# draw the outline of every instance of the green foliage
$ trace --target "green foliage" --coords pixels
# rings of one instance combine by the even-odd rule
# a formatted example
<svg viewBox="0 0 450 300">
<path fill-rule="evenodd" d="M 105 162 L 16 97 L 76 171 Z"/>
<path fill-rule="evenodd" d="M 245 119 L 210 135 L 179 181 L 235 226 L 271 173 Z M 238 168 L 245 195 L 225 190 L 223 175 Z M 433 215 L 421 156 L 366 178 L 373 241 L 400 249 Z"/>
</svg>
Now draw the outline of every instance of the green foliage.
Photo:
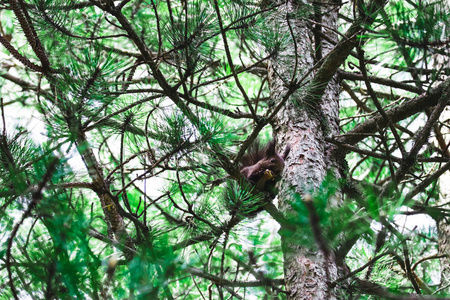
<svg viewBox="0 0 450 300">
<path fill-rule="evenodd" d="M 395 27 L 396 33 L 400 38 L 410 42 L 416 42 L 418 47 L 424 41 L 433 42 L 441 40 L 442 35 L 446 35 L 445 28 L 442 24 L 448 23 L 450 15 L 447 9 L 448 4 L 441 1 L 422 1 L 415 3 L 407 3 L 400 1 L 394 1 L 388 6 L 390 14 L 390 17 Z"/>
<path fill-rule="evenodd" d="M 263 200 L 263 195 L 259 193 L 251 186 L 247 183 L 242 183 L 240 184 L 235 181 L 227 181 L 227 185 L 225 188 L 225 193 L 223 197 L 225 207 L 229 213 L 233 216 L 237 216 L 240 218 L 251 216 L 260 211 L 263 205 L 265 204 Z"/>
<path fill-rule="evenodd" d="M 316 15 L 319 3 L 305 4 L 301 1 L 278 3 L 267 1 L 141 1 L 89 1 L 33 0 L 14 7 L 15 1 L 1 1 L 0 92 L 0 299 L 26 298 L 45 299 L 287 299 L 284 274 L 286 240 L 309 253 L 318 253 L 320 241 L 354 271 L 378 255 L 384 255 L 370 266 L 350 278 L 352 288 L 358 289 L 359 280 L 369 280 L 394 293 L 410 292 L 411 284 L 401 263 L 405 258 L 405 244 L 415 273 L 429 288 L 422 292 L 442 294 L 437 249 L 438 234 L 434 228 L 403 228 L 398 218 L 407 214 L 426 214 L 439 221 L 448 219 L 448 211 L 440 206 L 440 190 L 435 181 L 410 197 L 406 195 L 431 178 L 448 160 L 443 147 L 427 140 L 402 179 L 394 179 L 413 145 L 417 144 L 416 135 L 431 117 L 432 106 L 366 133 L 352 131 L 381 113 L 365 83 L 370 80 L 382 110 L 397 109 L 418 95 L 427 96 L 443 79 L 449 67 L 433 57 L 448 59 L 446 36 L 450 27 L 448 5 L 441 1 L 391 1 L 350 37 L 341 37 L 321 18 L 340 9 L 343 33 L 359 12 L 352 2 L 321 8 L 322 16 Z M 278 140 L 277 148 L 292 147 L 283 180 L 276 184 L 280 191 L 287 191 L 293 166 L 315 165 L 332 171 L 309 190 L 297 185 L 280 200 L 259 191 L 240 175 L 237 154 L 248 139 L 270 140 L 292 130 L 302 134 L 294 141 Z M 360 77 L 351 80 L 334 70 L 348 86 L 340 97 L 341 136 L 328 136 L 331 125 L 337 125 L 338 111 L 327 111 L 326 101 L 303 101 L 306 91 L 323 85 L 312 86 L 310 81 L 326 63 L 326 51 L 358 36 L 352 45 L 365 51 L 362 60 L 371 77 L 361 79 L 360 59 L 352 52 L 340 68 Z M 288 128 L 283 120 L 270 117 L 287 90 L 296 89 L 278 113 L 297 124 Z M 48 58 L 50 69 L 38 73 L 23 66 L 31 63 L 44 67 L 43 57 Z M 443 122 L 434 124 L 432 138 L 449 126 Z M 306 118 L 322 122 L 328 128 L 307 127 Z M 301 148 L 309 138 L 317 138 L 321 145 Z M 293 100 L 299 115 L 285 115 Z M 339 142 L 349 136 L 365 136 L 357 142 Z M 304 180 L 322 171 L 310 168 Z M 335 97 L 338 91 L 327 91 L 326 97 Z M 392 83 L 410 85 L 405 91 Z M 311 194 L 312 203 L 305 203 L 305 194 Z M 348 170 L 341 161 L 347 153 Z M 317 49 L 325 49 L 320 60 Z M 16 10 L 26 12 L 21 19 Z M 326 116 L 337 124 L 327 124 Z M 303 31 L 291 32 L 298 25 Z M 344 190 L 354 183 L 353 191 Z M 328 161 L 318 162 L 319 155 Z"/>
</svg>

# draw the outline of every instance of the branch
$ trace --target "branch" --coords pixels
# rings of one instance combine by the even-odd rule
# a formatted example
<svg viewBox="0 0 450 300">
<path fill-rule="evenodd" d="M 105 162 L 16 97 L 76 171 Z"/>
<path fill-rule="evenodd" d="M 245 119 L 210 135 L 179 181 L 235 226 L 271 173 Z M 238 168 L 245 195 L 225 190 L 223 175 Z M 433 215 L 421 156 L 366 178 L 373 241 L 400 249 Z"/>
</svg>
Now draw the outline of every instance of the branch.
<svg viewBox="0 0 450 300">
<path fill-rule="evenodd" d="M 421 192 L 428 186 L 436 180 L 443 174 L 447 171 L 450 170 L 450 161 L 447 162 L 447 163 L 431 175 L 429 176 L 419 184 L 411 191 L 405 196 L 405 199 L 410 199 L 414 197 L 416 195 Z"/>
<path fill-rule="evenodd" d="M 229 65 L 237 86 L 241 93 L 248 107 L 256 122 L 257 122 L 258 117 L 257 119 L 256 113 L 245 90 L 241 84 L 238 78 L 232 58 L 227 39 L 225 29 L 224 31 L 223 23 L 219 7 L 218 1 L 214 0 L 214 6 L 218 20 L 219 25 L 226 54 L 228 63 Z"/>
<path fill-rule="evenodd" d="M 389 120 L 394 123 L 407 118 L 413 115 L 437 104 L 443 93 L 446 85 L 450 84 L 450 78 L 438 86 L 430 91 L 405 102 L 402 104 L 385 112 Z M 377 115 L 358 125 L 353 129 L 345 134 L 335 138 L 343 143 L 353 145 L 363 140 L 367 134 L 372 134 L 376 132 L 381 128 L 385 128 L 388 124 L 384 118 L 379 113 Z"/>
<path fill-rule="evenodd" d="M 382 78 L 374 76 L 367 76 L 367 78 L 370 82 L 387 86 L 395 88 L 401 89 L 418 94 L 419 94 L 423 91 L 422 90 L 414 86 L 393 80 L 385 78 Z M 344 79 L 354 81 L 364 81 L 364 77 L 363 74 L 355 73 L 351 72 L 347 72 L 343 70 L 340 69 L 336 72 L 338 72 L 338 76 L 342 79 Z"/>
<path fill-rule="evenodd" d="M 438 120 L 441 114 L 449 102 L 450 98 L 450 81 L 446 81 L 443 85 L 443 91 L 438 103 L 434 108 L 431 114 L 424 127 L 418 133 L 415 139 L 415 142 L 407 156 L 404 159 L 399 169 L 395 175 L 395 178 L 397 182 L 403 178 L 406 174 L 406 173 L 412 166 L 416 162 L 416 158 L 422 146 L 426 143 L 432 129 L 434 125 Z"/>
<path fill-rule="evenodd" d="M 211 274 L 207 273 L 200 269 L 196 268 L 187 268 L 186 271 L 193 275 L 201 277 L 209 280 L 215 283 L 232 287 L 257 287 L 266 286 L 268 282 L 262 281 L 233 281 L 227 280 Z M 284 279 L 265 279 L 270 281 L 274 285 L 284 285 Z"/>
<path fill-rule="evenodd" d="M 42 181 L 38 185 L 37 189 L 32 193 L 32 200 L 28 206 L 27 210 L 23 214 L 20 220 L 14 227 L 7 241 L 6 258 L 6 265 L 8 273 L 9 282 L 12 294 L 15 299 L 18 300 L 18 295 L 14 283 L 12 276 L 11 265 L 10 263 L 12 258 L 11 252 L 12 248 L 13 241 L 20 227 L 28 216 L 30 216 L 32 210 L 42 198 L 42 191 L 56 169 L 57 164 L 59 160 L 55 157 L 50 163 L 45 174 L 44 175 Z"/>
<path fill-rule="evenodd" d="M 368 261 L 367 263 L 360 267 L 335 280 L 335 281 L 329 284 L 333 288 L 339 283 L 349 278 L 354 276 L 365 269 L 366 268 L 372 265 L 381 258 L 387 255 L 397 256 L 397 254 L 396 253 L 392 251 L 388 251 L 388 252 L 383 253 L 376 256 Z"/>
<path fill-rule="evenodd" d="M 356 283 L 353 287 L 362 294 L 366 294 L 380 297 L 381 299 L 400 300 L 417 300 L 421 299 L 428 300 L 442 300 L 442 297 L 427 296 L 419 295 L 409 295 L 395 294 L 391 292 L 377 284 L 365 280 L 357 279 Z"/>
<path fill-rule="evenodd" d="M 400 240 L 402 247 L 404 258 L 404 266 L 403 270 L 405 271 L 407 277 L 412 284 L 417 294 L 421 294 L 421 290 L 416 280 L 416 277 L 414 273 L 411 268 L 410 256 L 408 246 L 406 242 L 406 240 L 400 232 L 388 221 L 383 217 L 381 217 L 380 220 L 383 225 Z"/>
<path fill-rule="evenodd" d="M 51 70 L 50 63 L 42 45 L 32 23 L 32 21 L 28 13 L 23 0 L 9 0 L 10 6 L 17 18 L 30 45 L 34 52 L 41 62 L 42 66 L 42 72 L 45 73 Z"/>
<path fill-rule="evenodd" d="M 342 143 L 338 140 L 331 138 L 327 137 L 323 139 L 328 142 L 336 145 L 341 148 L 345 149 L 349 151 L 355 152 L 359 154 L 376 158 L 385 160 L 390 159 L 395 162 L 400 163 L 402 162 L 402 158 L 394 156 L 389 156 L 389 157 L 384 154 L 379 153 L 374 151 L 367 150 L 358 148 L 358 147 L 347 144 Z M 450 162 L 450 158 L 444 157 L 417 157 L 417 161 L 422 162 L 443 162 L 445 163 Z"/>
<path fill-rule="evenodd" d="M 33 63 L 27 58 L 18 52 L 9 42 L 6 38 L 0 35 L 0 42 L 11 54 L 14 57 L 27 67 L 34 71 L 41 73 L 43 72 L 43 71 L 42 67 Z"/>
<path fill-rule="evenodd" d="M 311 88 L 309 89 L 304 101 L 308 103 L 317 103 L 317 100 L 322 98 L 322 96 L 328 83 L 335 74 L 339 67 L 347 58 L 351 51 L 357 44 L 357 35 L 362 32 L 362 24 L 366 23 L 373 22 L 374 18 L 368 18 L 360 16 L 350 27 L 345 34 L 343 39 L 341 39 L 338 43 L 326 56 L 322 64 L 315 75 L 311 83 Z M 372 0 L 367 6 L 367 10 L 369 15 L 377 12 L 385 3 L 385 1 L 379 0 Z"/>
<path fill-rule="evenodd" d="M 119 250 L 124 252 L 131 253 L 135 255 L 139 254 L 136 250 L 129 247 L 124 244 L 121 243 L 116 240 L 105 235 L 101 233 L 94 229 L 91 229 L 86 233 L 90 236 L 113 246 Z"/>
</svg>

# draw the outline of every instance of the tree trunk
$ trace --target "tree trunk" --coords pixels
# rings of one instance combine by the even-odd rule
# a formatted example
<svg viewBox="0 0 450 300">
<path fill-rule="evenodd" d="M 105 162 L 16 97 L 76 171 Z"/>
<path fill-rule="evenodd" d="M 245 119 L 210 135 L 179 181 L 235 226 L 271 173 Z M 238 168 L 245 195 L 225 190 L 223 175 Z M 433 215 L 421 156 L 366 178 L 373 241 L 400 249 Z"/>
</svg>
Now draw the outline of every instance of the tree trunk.
<svg viewBox="0 0 450 300">
<path fill-rule="evenodd" d="M 449 218 L 444 217 L 437 222 L 438 234 L 438 243 L 439 255 L 446 255 L 441 258 L 441 287 L 445 287 L 448 292 L 450 289 L 448 286 L 450 283 L 450 223 Z M 450 209 L 449 201 L 450 203 L 450 187 L 448 183 L 450 182 L 450 171 L 446 171 L 439 179 L 440 197 L 441 206 L 443 205 L 442 209 Z M 446 120 L 450 118 L 450 109 L 448 108 L 442 113 L 441 118 L 442 120 Z M 443 126 L 442 131 L 444 137 L 449 130 Z M 445 145 L 449 143 L 448 138 L 445 142 Z"/>
<path fill-rule="evenodd" d="M 332 78 L 322 96 L 310 95 L 301 88 L 291 96 L 288 102 L 279 112 L 276 119 L 275 130 L 280 145 L 291 144 L 291 152 L 287 160 L 285 169 L 278 196 L 279 202 L 279 208 L 288 218 L 292 208 L 289 204 L 295 192 L 303 196 L 313 194 L 319 187 L 327 173 L 331 170 L 339 178 L 337 164 L 333 155 L 332 146 L 324 141 L 324 137 L 328 135 L 335 135 L 339 134 L 338 117 L 339 112 L 338 101 L 339 86 L 337 80 Z M 301 8 L 289 5 L 280 7 L 275 18 L 286 29 L 287 35 L 291 31 L 295 39 L 296 50 L 294 44 L 269 63 L 269 76 L 271 96 L 275 103 L 279 102 L 280 95 L 284 95 L 288 90 L 287 82 L 292 82 L 292 77 L 297 81 L 309 71 L 323 57 L 327 54 L 331 47 L 327 42 L 317 40 L 319 36 L 314 34 L 308 27 L 304 19 L 287 19 L 289 15 L 296 15 Z M 332 254 L 322 250 L 313 250 L 296 243 L 296 235 L 303 233 L 297 231 L 291 238 L 282 237 L 286 286 L 289 293 L 289 299 L 337 299 L 335 291 L 329 289 L 327 283 L 336 279 L 338 271 Z M 327 5 L 315 8 L 315 16 L 320 18 L 320 12 L 329 12 L 318 20 L 331 28 L 336 28 L 337 12 L 338 6 Z M 331 38 L 336 39 L 335 34 L 328 29 L 324 29 L 323 33 Z M 314 70 L 307 77 L 309 82 L 314 75 Z M 293 67 L 297 61 L 297 68 Z M 313 100 L 306 100 L 306 96 Z M 335 202 L 327 205 L 336 205 Z"/>
</svg>

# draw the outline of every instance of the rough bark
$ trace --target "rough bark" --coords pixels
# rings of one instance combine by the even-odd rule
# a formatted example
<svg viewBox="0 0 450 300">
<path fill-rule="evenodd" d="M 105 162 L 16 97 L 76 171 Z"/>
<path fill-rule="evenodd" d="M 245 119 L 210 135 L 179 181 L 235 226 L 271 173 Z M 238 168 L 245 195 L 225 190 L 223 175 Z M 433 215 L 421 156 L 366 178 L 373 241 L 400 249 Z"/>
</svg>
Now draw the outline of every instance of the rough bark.
<svg viewBox="0 0 450 300">
<path fill-rule="evenodd" d="M 286 162 L 286 167 L 278 196 L 280 210 L 286 215 L 290 215 L 292 208 L 289 203 L 292 199 L 293 192 L 303 195 L 312 194 L 319 186 L 329 170 L 337 170 L 337 164 L 330 152 L 332 146 L 324 142 L 324 131 L 328 134 L 338 134 L 338 96 L 339 86 L 335 77 L 332 77 L 323 92 L 323 96 L 315 99 L 311 102 L 305 103 L 304 93 L 299 91 L 292 95 L 290 101 L 280 111 L 277 116 L 275 130 L 281 145 L 291 143 L 291 152 Z M 282 237 L 284 257 L 285 279 L 290 299 L 338 299 L 335 290 L 329 290 L 327 283 L 338 277 L 338 271 L 332 254 L 307 248 L 296 243 L 295 234 L 302 234 L 297 231 L 291 238 Z M 315 46 L 314 35 L 309 29 L 305 20 L 299 19 L 292 19 L 286 20 L 286 16 L 299 8 L 289 4 L 278 9 L 276 20 L 290 30 L 295 38 L 297 49 L 288 49 L 269 63 L 269 78 L 272 97 L 275 103 L 287 92 L 286 82 L 290 82 L 293 77 L 297 79 L 304 75 L 308 69 L 313 67 L 317 56 L 314 52 Z M 337 6 L 321 6 L 321 11 L 329 11 L 327 15 L 322 15 L 322 22 L 330 28 L 336 28 Z M 321 47 L 324 57 L 330 51 L 331 45 L 323 42 Z M 297 62 L 297 74 L 293 74 L 292 66 Z M 325 34 L 331 36 L 335 34 L 325 28 Z M 314 81 L 314 70 L 310 75 L 309 80 Z"/>
<path fill-rule="evenodd" d="M 438 232 L 438 245 L 439 255 L 446 255 L 441 258 L 441 288 L 444 288 L 448 291 L 450 291 L 449 285 L 450 283 L 450 221 L 448 217 L 445 217 L 437 222 Z M 450 182 L 450 171 L 446 171 L 439 179 L 440 193 L 440 201 L 443 206 L 442 209 L 450 209 L 449 201 L 450 203 L 450 187 L 448 183 Z M 448 106 L 441 116 L 441 119 L 445 120 L 450 117 L 450 110 Z M 447 138 L 446 143 L 449 142 Z M 443 132 L 444 136 L 446 132 Z"/>
<path fill-rule="evenodd" d="M 448 219 L 444 218 L 437 223 L 438 227 L 438 242 L 439 254 L 445 255 L 441 260 L 441 286 L 449 292 L 450 276 L 450 258 L 449 260 L 450 252 L 450 225 Z M 446 190 L 442 195 L 443 202 L 448 203 L 450 200 L 450 191 Z M 447 174 L 442 175 L 441 182 L 444 180 L 450 180 L 450 175 L 448 171 Z M 448 210 L 448 205 L 446 207 Z"/>
</svg>

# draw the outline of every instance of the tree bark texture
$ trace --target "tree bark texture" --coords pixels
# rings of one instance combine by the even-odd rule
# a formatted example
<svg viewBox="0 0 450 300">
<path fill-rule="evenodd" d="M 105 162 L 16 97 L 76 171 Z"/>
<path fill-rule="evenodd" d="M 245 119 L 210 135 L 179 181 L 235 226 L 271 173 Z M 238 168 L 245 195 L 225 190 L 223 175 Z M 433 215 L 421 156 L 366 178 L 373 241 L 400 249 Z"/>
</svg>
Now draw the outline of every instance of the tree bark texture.
<svg viewBox="0 0 450 300">
<path fill-rule="evenodd" d="M 441 259 L 441 287 L 446 287 L 448 292 L 450 289 L 448 285 L 450 284 L 450 221 L 448 217 L 444 217 L 437 222 L 438 234 L 438 245 L 439 255 L 445 255 Z M 441 207 L 445 209 L 450 209 L 449 201 L 450 203 L 450 171 L 446 171 L 439 179 L 440 195 L 440 203 L 445 206 Z M 450 118 L 450 109 L 448 106 L 441 116 L 441 119 L 446 120 Z M 446 133 L 450 133 L 450 129 L 449 131 L 448 128 L 442 128 L 444 137 Z M 446 144 L 450 143 L 448 137 L 445 141 Z"/>
<path fill-rule="evenodd" d="M 291 144 L 291 152 L 287 160 L 278 196 L 279 202 L 279 208 L 288 218 L 292 213 L 291 201 L 294 193 L 299 193 L 303 197 L 308 194 L 312 194 L 319 187 L 327 173 L 331 171 L 339 178 L 337 163 L 332 151 L 334 147 L 323 140 L 326 135 L 339 135 L 338 105 L 339 85 L 335 76 L 329 82 L 322 95 L 308 95 L 308 91 L 301 88 L 293 94 L 287 103 L 279 112 L 276 119 L 275 130 L 279 141 L 278 145 Z M 293 45 L 269 62 L 269 78 L 272 100 L 277 103 L 281 95 L 286 94 L 290 82 L 297 82 L 303 77 L 305 78 L 303 87 L 314 80 L 315 70 L 306 75 L 308 71 L 321 63 L 321 58 L 331 51 L 332 46 L 324 41 L 317 40 L 318 36 L 313 33 L 305 18 L 293 18 L 302 7 L 287 3 L 277 11 L 274 21 L 279 23 L 295 40 Z M 338 277 L 338 271 L 332 255 L 310 249 L 296 243 L 295 232 L 292 238 L 282 238 L 284 257 L 285 279 L 290 299 L 338 299 L 334 291 L 329 289 L 327 283 Z M 337 12 L 338 6 L 328 5 L 321 5 L 313 10 L 321 15 L 321 22 L 331 28 L 336 28 Z M 337 39 L 335 33 L 326 28 L 322 28 L 322 32 L 333 39 Z M 305 102 L 306 96 L 314 100 Z M 336 201 L 330 201 L 329 205 L 335 205 Z"/>
</svg>

